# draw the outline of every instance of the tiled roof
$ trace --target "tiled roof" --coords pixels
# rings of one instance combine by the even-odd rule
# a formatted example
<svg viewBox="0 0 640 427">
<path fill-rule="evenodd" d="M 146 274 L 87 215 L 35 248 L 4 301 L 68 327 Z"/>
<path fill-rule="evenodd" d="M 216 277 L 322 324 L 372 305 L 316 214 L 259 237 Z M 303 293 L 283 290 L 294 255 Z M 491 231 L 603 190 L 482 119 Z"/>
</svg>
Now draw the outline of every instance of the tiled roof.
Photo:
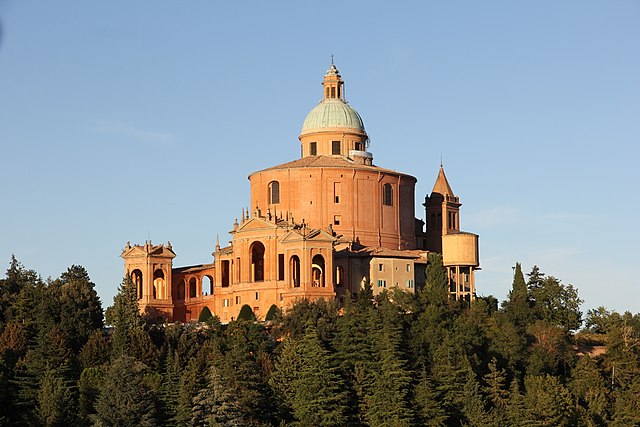
<svg viewBox="0 0 640 427">
<path fill-rule="evenodd" d="M 350 251 L 346 250 L 341 251 L 336 255 L 344 257 L 377 257 L 400 258 L 426 259 L 428 251 L 424 250 L 397 250 L 379 247 L 363 247 L 365 248 Z"/>
<path fill-rule="evenodd" d="M 177 273 L 189 273 L 201 271 L 207 269 L 214 267 L 213 263 L 209 264 L 204 264 L 187 266 L 179 267 L 174 267 L 172 270 Z"/>
<path fill-rule="evenodd" d="M 366 170 L 383 172 L 409 176 L 409 175 L 392 170 L 371 165 L 371 166 L 356 163 L 352 160 L 346 157 L 340 156 L 335 156 L 319 155 L 317 156 L 308 156 L 289 162 L 264 169 L 258 172 L 281 169 L 306 168 L 347 168 L 361 170 Z"/>
</svg>

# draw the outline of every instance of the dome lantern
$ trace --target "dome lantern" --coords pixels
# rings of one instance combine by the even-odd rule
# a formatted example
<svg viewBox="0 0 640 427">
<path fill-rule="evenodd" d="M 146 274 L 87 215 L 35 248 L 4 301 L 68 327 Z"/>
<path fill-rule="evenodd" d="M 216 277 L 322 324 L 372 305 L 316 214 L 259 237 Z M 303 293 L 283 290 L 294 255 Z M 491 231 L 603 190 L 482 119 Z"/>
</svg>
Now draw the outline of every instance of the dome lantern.
<svg viewBox="0 0 640 427">
<path fill-rule="evenodd" d="M 365 151 L 368 139 L 362 119 L 356 110 L 345 101 L 344 92 L 344 81 L 332 60 L 331 66 L 327 71 L 322 82 L 323 90 L 323 100 L 311 110 L 305 118 L 299 138 L 302 145 L 302 157 L 313 155 L 338 155 L 347 157 L 351 151 Z"/>
</svg>

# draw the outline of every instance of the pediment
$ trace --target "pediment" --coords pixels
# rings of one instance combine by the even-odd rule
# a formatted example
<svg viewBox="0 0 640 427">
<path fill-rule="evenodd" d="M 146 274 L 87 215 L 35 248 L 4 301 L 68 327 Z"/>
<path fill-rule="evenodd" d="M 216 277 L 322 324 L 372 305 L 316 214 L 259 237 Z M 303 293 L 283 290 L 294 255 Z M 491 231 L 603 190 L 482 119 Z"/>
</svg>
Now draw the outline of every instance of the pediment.
<svg viewBox="0 0 640 427">
<path fill-rule="evenodd" d="M 149 245 L 136 245 L 132 246 L 129 246 L 124 249 L 121 255 L 122 258 L 139 257 L 153 256 L 155 257 L 172 258 L 176 257 L 176 255 L 171 248 L 163 245 L 157 245 L 153 246 Z"/>
<path fill-rule="evenodd" d="M 299 230 L 291 230 L 281 239 L 281 243 L 290 243 L 304 241 L 302 240 L 317 242 L 334 242 L 338 238 L 323 230 L 307 230 L 303 231 L 298 229 Z"/>
<path fill-rule="evenodd" d="M 278 227 L 275 224 L 264 219 L 254 217 L 245 222 L 235 231 L 236 233 L 257 230 L 274 229 Z"/>
</svg>

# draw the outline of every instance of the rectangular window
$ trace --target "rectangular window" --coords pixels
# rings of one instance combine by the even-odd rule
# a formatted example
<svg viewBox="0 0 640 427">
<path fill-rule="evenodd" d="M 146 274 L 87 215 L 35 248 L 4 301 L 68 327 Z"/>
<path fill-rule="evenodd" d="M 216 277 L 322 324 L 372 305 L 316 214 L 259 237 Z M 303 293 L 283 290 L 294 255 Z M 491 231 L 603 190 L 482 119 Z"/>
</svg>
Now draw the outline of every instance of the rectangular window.
<svg viewBox="0 0 640 427">
<path fill-rule="evenodd" d="M 229 307 L 229 299 L 223 299 L 223 307 Z"/>
<path fill-rule="evenodd" d="M 378 271 L 382 272 L 383 270 L 384 272 L 384 267 L 382 263 L 379 263 L 378 266 Z"/>
<path fill-rule="evenodd" d="M 340 146 L 341 142 L 339 141 L 332 141 L 332 155 L 340 155 L 341 153 L 341 148 Z"/>
<path fill-rule="evenodd" d="M 310 155 L 314 156 L 317 155 L 317 143 L 315 142 L 311 142 L 310 145 Z"/>
<path fill-rule="evenodd" d="M 282 302 L 284 299 L 284 297 L 282 293 L 280 293 L 279 296 L 279 300 Z"/>
<path fill-rule="evenodd" d="M 240 304 L 241 300 L 240 296 L 236 296 L 235 299 L 235 304 L 238 305 Z"/>
<path fill-rule="evenodd" d="M 407 280 L 406 285 L 407 288 L 413 288 L 414 286 L 414 281 L 412 279 L 408 279 L 410 280 Z"/>
<path fill-rule="evenodd" d="M 406 271 L 409 272 L 411 271 L 411 264 L 406 264 Z"/>
<path fill-rule="evenodd" d="M 377 283 L 378 283 L 378 287 L 385 287 L 386 289 L 386 280 L 378 280 Z"/>
<path fill-rule="evenodd" d="M 284 254 L 278 254 L 278 280 L 284 280 L 285 278 L 285 258 Z"/>
<path fill-rule="evenodd" d="M 341 183 L 339 182 L 334 182 L 334 201 L 335 203 L 339 203 L 340 202 L 341 188 Z"/>
<path fill-rule="evenodd" d="M 334 218 L 334 225 L 340 225 L 341 221 L 341 216 L 339 215 L 335 215 Z"/>
<path fill-rule="evenodd" d="M 258 301 L 259 299 L 259 292 L 255 292 L 255 300 Z"/>
</svg>

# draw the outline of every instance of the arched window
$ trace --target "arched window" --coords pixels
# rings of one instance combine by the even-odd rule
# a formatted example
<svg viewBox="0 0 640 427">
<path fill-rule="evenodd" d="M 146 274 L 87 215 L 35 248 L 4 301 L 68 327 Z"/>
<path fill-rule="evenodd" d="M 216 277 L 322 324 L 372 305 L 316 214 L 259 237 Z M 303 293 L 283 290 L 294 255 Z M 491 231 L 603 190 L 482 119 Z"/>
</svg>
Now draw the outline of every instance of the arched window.
<svg viewBox="0 0 640 427">
<path fill-rule="evenodd" d="M 325 287 L 324 278 L 324 273 L 325 267 L 324 258 L 320 255 L 315 255 L 312 260 L 312 286 L 317 287 Z"/>
<path fill-rule="evenodd" d="M 386 183 L 388 184 L 384 184 L 383 189 L 383 204 L 387 206 L 392 206 L 393 204 L 393 190 L 391 184 Z"/>
<path fill-rule="evenodd" d="M 154 271 L 153 282 L 153 299 L 165 299 L 165 282 L 164 273 L 161 268 Z"/>
<path fill-rule="evenodd" d="M 230 261 L 228 260 L 222 260 L 221 263 L 222 268 L 221 271 L 221 287 L 228 287 L 230 283 Z"/>
<path fill-rule="evenodd" d="M 212 295 L 213 293 L 213 280 L 211 276 L 206 275 L 202 277 L 201 287 L 202 285 L 201 291 L 202 295 Z"/>
<path fill-rule="evenodd" d="M 336 287 L 342 287 L 344 279 L 344 268 L 341 266 L 337 266 L 336 269 L 336 277 L 335 281 Z"/>
<path fill-rule="evenodd" d="M 197 294 L 197 282 L 195 277 L 193 277 L 189 279 L 189 298 L 195 298 Z"/>
<path fill-rule="evenodd" d="M 250 248 L 251 258 L 251 275 L 252 281 L 257 282 L 264 281 L 264 261 L 265 247 L 261 242 L 257 241 L 252 244 Z"/>
<path fill-rule="evenodd" d="M 293 255 L 290 259 L 290 279 L 292 287 L 300 287 L 300 260 L 297 255 Z"/>
<path fill-rule="evenodd" d="M 279 182 L 277 181 L 273 181 L 269 183 L 268 188 L 268 194 L 269 204 L 279 204 L 280 202 L 280 191 Z"/>
<path fill-rule="evenodd" d="M 143 286 L 142 288 L 143 277 L 142 273 L 139 269 L 135 269 L 131 274 L 131 279 L 135 286 L 138 300 L 139 299 L 141 299 L 143 294 Z"/>
</svg>

